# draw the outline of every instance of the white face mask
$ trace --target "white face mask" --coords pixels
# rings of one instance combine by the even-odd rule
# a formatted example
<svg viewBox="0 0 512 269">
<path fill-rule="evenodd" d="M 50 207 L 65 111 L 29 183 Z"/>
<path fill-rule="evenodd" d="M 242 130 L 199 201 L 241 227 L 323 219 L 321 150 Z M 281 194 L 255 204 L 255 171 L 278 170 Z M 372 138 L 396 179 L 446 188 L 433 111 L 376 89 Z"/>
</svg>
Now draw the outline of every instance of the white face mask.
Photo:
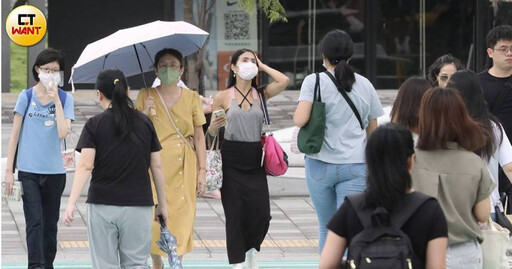
<svg viewBox="0 0 512 269">
<path fill-rule="evenodd" d="M 60 74 L 59 72 L 53 73 L 48 73 L 40 72 L 38 75 L 40 81 L 48 91 L 54 85 L 59 85 L 61 79 Z"/>
<path fill-rule="evenodd" d="M 255 63 L 249 62 L 245 62 L 238 65 L 239 69 L 238 74 L 242 79 L 247 80 L 252 80 L 258 73 L 258 68 Z"/>
</svg>

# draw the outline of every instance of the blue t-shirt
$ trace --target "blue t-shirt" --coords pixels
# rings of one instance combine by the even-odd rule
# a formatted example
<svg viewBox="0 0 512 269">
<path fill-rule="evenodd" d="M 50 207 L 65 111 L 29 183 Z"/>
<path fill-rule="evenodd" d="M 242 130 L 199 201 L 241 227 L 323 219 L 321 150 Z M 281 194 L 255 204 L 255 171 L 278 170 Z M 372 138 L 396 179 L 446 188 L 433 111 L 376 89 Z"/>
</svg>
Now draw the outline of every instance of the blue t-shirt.
<svg viewBox="0 0 512 269">
<path fill-rule="evenodd" d="M 21 129 L 18 148 L 17 165 L 17 169 L 20 171 L 41 174 L 61 174 L 66 173 L 62 160 L 61 153 L 61 145 L 58 134 L 56 120 L 56 111 L 54 102 L 52 101 L 46 105 L 42 106 L 33 90 L 30 103 L 24 89 L 19 96 L 13 112 L 19 114 L 23 117 L 28 104 L 30 104 L 23 122 Z M 66 93 L 67 95 L 64 109 L 64 115 L 66 119 L 74 120 L 74 104 L 73 97 L 70 93 Z"/>
<path fill-rule="evenodd" d="M 307 154 L 308 157 L 329 163 L 338 164 L 365 163 L 364 152 L 366 144 L 366 131 L 361 129 L 359 122 L 352 110 L 327 74 L 322 73 L 320 75 L 320 87 L 322 100 L 325 104 L 326 120 L 326 125 L 324 141 L 320 152 L 315 154 Z M 370 120 L 376 119 L 384 114 L 383 109 L 375 89 L 369 80 L 355 72 L 355 83 L 353 84 L 351 92 L 347 93 L 357 109 L 361 117 L 364 128 L 368 126 Z M 313 103 L 316 78 L 316 74 L 310 74 L 305 78 L 301 87 L 300 94 L 298 101 L 305 101 Z"/>
</svg>

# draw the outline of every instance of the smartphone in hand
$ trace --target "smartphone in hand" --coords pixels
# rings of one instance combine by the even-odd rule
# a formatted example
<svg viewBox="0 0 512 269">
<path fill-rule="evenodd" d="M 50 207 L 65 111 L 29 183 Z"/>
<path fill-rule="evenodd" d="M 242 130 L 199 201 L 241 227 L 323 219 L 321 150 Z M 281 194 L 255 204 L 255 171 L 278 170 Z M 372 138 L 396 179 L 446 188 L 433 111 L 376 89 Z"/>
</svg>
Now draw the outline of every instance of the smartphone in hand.
<svg viewBox="0 0 512 269">
<path fill-rule="evenodd" d="M 222 108 L 217 110 L 216 110 L 212 112 L 213 116 L 213 117 L 217 118 L 218 117 L 224 116 L 225 114 L 224 108 L 223 110 Z M 226 119 L 226 124 L 223 126 L 227 126 L 227 121 Z"/>
</svg>

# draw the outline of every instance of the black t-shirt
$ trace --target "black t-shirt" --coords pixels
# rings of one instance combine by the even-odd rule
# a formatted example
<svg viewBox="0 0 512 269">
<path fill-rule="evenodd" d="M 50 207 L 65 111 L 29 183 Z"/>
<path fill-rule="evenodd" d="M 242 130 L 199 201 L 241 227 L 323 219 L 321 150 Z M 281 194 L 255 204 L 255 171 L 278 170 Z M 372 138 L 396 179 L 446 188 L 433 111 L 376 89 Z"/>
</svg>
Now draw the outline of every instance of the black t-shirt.
<svg viewBox="0 0 512 269">
<path fill-rule="evenodd" d="M 448 236 L 446 219 L 440 206 L 436 200 L 430 199 L 419 207 L 418 209 L 408 220 L 402 227 L 402 230 L 410 239 L 415 256 L 413 260 L 413 268 L 425 268 L 426 260 L 426 251 L 428 242 L 434 239 Z M 354 236 L 363 231 L 364 227 L 359 219 L 355 210 L 347 198 L 342 205 L 334 215 L 326 227 L 331 231 L 347 240 L 347 247 Z"/>
<path fill-rule="evenodd" d="M 135 137 L 127 135 L 121 140 L 115 133 L 114 115 L 110 108 L 101 113 L 87 120 L 80 137 L 76 149 L 79 153 L 83 148 L 94 148 L 96 152 L 91 182 L 86 203 L 122 206 L 152 206 L 153 202 L 150 179 L 148 172 L 151 152 L 159 152 L 161 147 L 153 125 L 149 118 L 143 114 L 137 111 L 132 123 Z"/>
<path fill-rule="evenodd" d="M 490 112 L 498 118 L 501 122 L 508 137 L 512 137 L 512 88 L 504 101 L 498 101 L 501 97 L 502 92 L 505 90 L 505 85 L 507 82 L 512 83 L 512 76 L 504 78 L 493 77 L 487 70 L 482 72 L 478 75 L 482 88 L 484 97 L 488 105 Z M 501 102 L 501 105 L 497 106 L 499 102 Z"/>
</svg>

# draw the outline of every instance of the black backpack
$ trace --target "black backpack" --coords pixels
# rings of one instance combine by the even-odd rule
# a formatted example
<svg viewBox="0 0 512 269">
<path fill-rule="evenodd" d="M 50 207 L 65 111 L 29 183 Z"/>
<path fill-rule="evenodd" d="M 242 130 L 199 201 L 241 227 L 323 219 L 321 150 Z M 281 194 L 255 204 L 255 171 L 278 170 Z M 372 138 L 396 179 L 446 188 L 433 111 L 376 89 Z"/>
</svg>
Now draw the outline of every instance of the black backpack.
<svg viewBox="0 0 512 269">
<path fill-rule="evenodd" d="M 365 193 L 356 194 L 347 197 L 354 208 L 365 229 L 352 238 L 348 250 L 348 258 L 346 264 L 346 268 L 377 269 L 391 268 L 395 269 L 406 268 L 412 268 L 412 259 L 414 254 L 409 237 L 400 229 L 403 225 L 425 201 L 433 198 L 419 192 L 413 192 L 405 197 L 404 201 L 394 209 L 393 214 L 389 214 L 385 208 L 379 207 L 374 209 L 365 207 Z"/>
</svg>

